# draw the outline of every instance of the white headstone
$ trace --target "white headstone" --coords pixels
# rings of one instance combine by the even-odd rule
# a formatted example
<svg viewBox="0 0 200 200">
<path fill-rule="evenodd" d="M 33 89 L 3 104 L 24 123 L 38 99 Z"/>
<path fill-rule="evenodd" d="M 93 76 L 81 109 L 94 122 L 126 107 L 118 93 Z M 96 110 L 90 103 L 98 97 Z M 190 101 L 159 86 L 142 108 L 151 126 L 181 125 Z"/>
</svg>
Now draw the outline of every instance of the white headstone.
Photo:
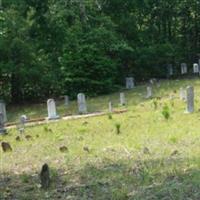
<svg viewBox="0 0 200 200">
<path fill-rule="evenodd" d="M 85 94 L 81 93 L 80 92 L 77 96 L 78 104 L 78 110 L 80 114 L 86 114 L 87 112 L 87 108 Z"/>
<path fill-rule="evenodd" d="M 112 113 L 113 112 L 112 103 L 113 102 L 109 102 L 109 112 Z"/>
<path fill-rule="evenodd" d="M 183 74 L 187 74 L 187 64 L 186 63 L 182 63 L 181 66 L 181 72 L 182 76 Z"/>
<path fill-rule="evenodd" d="M 199 65 L 196 63 L 194 63 L 193 66 L 193 73 L 198 74 L 199 72 Z"/>
<path fill-rule="evenodd" d="M 123 105 L 127 105 L 126 104 L 125 94 L 124 93 L 120 93 L 120 105 L 125 106 Z"/>
<path fill-rule="evenodd" d="M 186 113 L 193 113 L 194 111 L 194 88 L 192 86 L 188 86 L 186 90 L 187 92 L 187 102 Z"/>
<path fill-rule="evenodd" d="M 152 87 L 151 86 L 147 86 L 147 93 L 146 98 L 151 98 L 152 96 Z"/>
<path fill-rule="evenodd" d="M 4 123 L 8 121 L 7 120 L 6 107 L 5 102 L 2 100 L 0 100 L 0 113 L 4 114 L 3 115 L 3 117 Z"/>
<path fill-rule="evenodd" d="M 59 119 L 59 115 L 58 117 L 56 110 L 56 105 L 54 99 L 48 99 L 47 104 L 48 116 L 48 120 L 52 120 Z"/>
<path fill-rule="evenodd" d="M 68 106 L 69 104 L 69 96 L 65 95 L 64 98 L 65 102 L 65 106 Z"/>
<path fill-rule="evenodd" d="M 132 77 L 127 77 L 126 80 L 126 89 L 133 89 L 135 86 L 134 82 L 134 78 Z"/>
<path fill-rule="evenodd" d="M 0 112 L 0 135 L 7 133 L 6 132 L 4 118 L 4 116 L 2 112 Z"/>
<path fill-rule="evenodd" d="M 180 90 L 180 100 L 186 101 L 186 90 L 185 89 L 181 87 Z"/>
</svg>

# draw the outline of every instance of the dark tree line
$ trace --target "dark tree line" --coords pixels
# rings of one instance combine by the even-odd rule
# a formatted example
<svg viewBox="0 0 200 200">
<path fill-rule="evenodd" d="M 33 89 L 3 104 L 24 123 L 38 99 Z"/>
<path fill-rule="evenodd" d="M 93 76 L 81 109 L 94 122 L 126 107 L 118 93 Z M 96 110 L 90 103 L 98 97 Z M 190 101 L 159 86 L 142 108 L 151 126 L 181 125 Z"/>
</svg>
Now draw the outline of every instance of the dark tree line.
<svg viewBox="0 0 200 200">
<path fill-rule="evenodd" d="M 17 103 L 24 101 L 36 100 L 58 95 L 67 94 L 74 96 L 79 92 L 84 92 L 90 95 L 94 95 L 111 92 L 123 84 L 124 78 L 128 75 L 133 75 L 139 80 L 155 76 L 160 77 L 164 77 L 166 72 L 165 67 L 167 63 L 190 62 L 197 58 L 197 53 L 200 52 L 200 0 L 194 0 L 76 0 L 1 0 L 2 4 L 0 8 L 0 96 L 10 102 Z"/>
</svg>

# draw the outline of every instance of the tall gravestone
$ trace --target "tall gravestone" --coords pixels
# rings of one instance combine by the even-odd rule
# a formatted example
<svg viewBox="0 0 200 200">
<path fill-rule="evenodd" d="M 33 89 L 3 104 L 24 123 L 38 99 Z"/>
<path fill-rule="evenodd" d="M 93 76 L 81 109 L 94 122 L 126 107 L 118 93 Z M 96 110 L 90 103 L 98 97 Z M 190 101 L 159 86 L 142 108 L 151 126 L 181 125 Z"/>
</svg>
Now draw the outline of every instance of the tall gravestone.
<svg viewBox="0 0 200 200">
<path fill-rule="evenodd" d="M 124 93 L 120 93 L 120 104 L 121 106 L 125 106 L 126 104 L 125 94 Z"/>
<path fill-rule="evenodd" d="M 186 90 L 187 94 L 186 99 L 187 97 L 187 102 L 186 113 L 193 113 L 194 111 L 194 88 L 192 86 L 188 86 Z"/>
<path fill-rule="evenodd" d="M 4 123 L 8 121 L 7 120 L 6 107 L 5 102 L 2 100 L 0 100 L 0 113 L 4 114 L 3 115 L 3 119 Z"/>
<path fill-rule="evenodd" d="M 182 75 L 187 74 L 187 64 L 186 63 L 182 63 L 181 66 L 181 73 Z"/>
<path fill-rule="evenodd" d="M 147 99 L 152 97 L 152 87 L 151 86 L 147 86 L 147 93 L 146 97 Z"/>
<path fill-rule="evenodd" d="M 181 87 L 180 90 L 180 100 L 185 101 L 186 101 L 186 90 L 185 89 Z"/>
<path fill-rule="evenodd" d="M 194 74 L 198 74 L 199 72 L 199 65 L 196 63 L 194 63 L 193 66 L 193 72 Z"/>
<path fill-rule="evenodd" d="M 3 113 L 0 112 L 0 135 L 7 133 L 6 132 L 5 126 L 4 117 Z"/>
<path fill-rule="evenodd" d="M 111 114 L 113 111 L 112 102 L 110 101 L 108 106 L 110 107 L 108 109 Z"/>
<path fill-rule="evenodd" d="M 65 106 L 69 106 L 69 96 L 65 95 L 64 98 L 65 104 L 64 102 Z"/>
<path fill-rule="evenodd" d="M 132 77 L 127 77 L 126 80 L 126 89 L 133 89 L 135 87 L 134 78 Z"/>
<path fill-rule="evenodd" d="M 77 96 L 78 104 L 78 110 L 80 114 L 86 114 L 87 112 L 87 108 L 85 94 L 81 93 L 80 92 Z"/>
<path fill-rule="evenodd" d="M 57 115 L 56 108 L 56 104 L 54 100 L 55 99 L 48 99 L 47 104 L 48 116 L 48 120 L 54 120 L 59 119 L 59 115 Z"/>
<path fill-rule="evenodd" d="M 167 76 L 169 77 L 173 76 L 173 72 L 174 74 L 173 69 L 173 65 L 171 64 L 170 63 L 167 67 Z"/>
</svg>

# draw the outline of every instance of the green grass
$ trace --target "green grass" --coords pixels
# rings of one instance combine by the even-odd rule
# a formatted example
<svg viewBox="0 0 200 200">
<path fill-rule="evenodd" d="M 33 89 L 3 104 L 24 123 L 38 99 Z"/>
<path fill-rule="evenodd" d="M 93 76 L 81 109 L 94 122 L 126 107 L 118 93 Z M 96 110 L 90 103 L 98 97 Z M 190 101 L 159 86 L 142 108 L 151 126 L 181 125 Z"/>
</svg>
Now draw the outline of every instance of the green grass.
<svg viewBox="0 0 200 200">
<path fill-rule="evenodd" d="M 13 148 L 13 152 L 9 153 L 3 153 L 0 149 L 1 162 L 0 168 L 1 172 L 0 183 L 0 199 L 39 200 L 48 199 L 52 200 L 56 199 L 99 200 L 155 200 L 159 199 L 168 200 L 185 199 L 200 200 L 200 137 L 199 133 L 200 127 L 200 113 L 198 110 L 200 107 L 200 80 L 194 79 L 195 80 L 167 81 L 162 82 L 161 88 L 154 88 L 154 95 L 162 98 L 157 100 L 153 99 L 145 100 L 145 86 L 140 86 L 134 90 L 126 93 L 128 104 L 128 112 L 118 115 L 110 115 L 85 119 L 64 121 L 62 120 L 57 123 L 32 127 L 27 128 L 24 135 L 21 135 L 21 141 L 16 141 L 15 137 L 20 134 L 14 129 L 10 129 L 8 135 L 4 136 L 0 136 L 0 140 L 9 142 Z M 194 84 L 195 90 L 195 113 L 191 114 L 184 114 L 185 107 L 185 103 L 179 100 L 179 88 Z M 119 108 L 118 103 L 118 93 L 112 95 L 90 99 L 88 103 L 91 107 L 91 111 L 103 110 L 107 109 L 109 99 L 114 100 L 114 105 Z M 38 175 L 41 167 L 44 163 L 48 163 L 50 167 L 52 183 L 50 189 L 46 191 L 41 190 Z M 38 117 L 46 115 L 46 108 L 35 106 L 28 108 L 24 107 L 23 110 L 31 117 Z M 11 108 L 9 117 L 14 121 L 19 113 L 20 108 Z M 169 119 L 166 119 L 163 115 L 163 108 L 168 105 Z M 76 109 L 75 102 L 72 103 L 69 109 L 71 113 L 76 113 Z M 65 109 L 60 101 L 58 111 L 63 114 Z M 66 146 L 69 150 L 65 152 L 60 152 L 59 147 Z M 25 135 L 32 136 L 31 140 L 26 140 Z M 171 101 L 168 97 L 173 94 L 175 99 Z"/>
</svg>

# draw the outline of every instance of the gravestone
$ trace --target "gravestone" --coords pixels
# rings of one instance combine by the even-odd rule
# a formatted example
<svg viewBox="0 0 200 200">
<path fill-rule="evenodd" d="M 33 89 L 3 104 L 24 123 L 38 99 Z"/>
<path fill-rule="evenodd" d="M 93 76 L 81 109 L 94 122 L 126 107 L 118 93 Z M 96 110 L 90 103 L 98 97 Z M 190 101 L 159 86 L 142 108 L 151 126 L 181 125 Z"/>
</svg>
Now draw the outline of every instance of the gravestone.
<svg viewBox="0 0 200 200">
<path fill-rule="evenodd" d="M 59 119 L 59 115 L 57 115 L 56 109 L 56 105 L 54 99 L 48 99 L 47 103 L 48 117 L 47 119 L 50 120 L 54 120 Z"/>
<path fill-rule="evenodd" d="M 65 102 L 65 106 L 69 106 L 69 96 L 65 95 L 64 98 Z"/>
<path fill-rule="evenodd" d="M 120 93 L 120 104 L 121 106 L 125 106 L 126 104 L 125 94 L 124 93 Z"/>
<path fill-rule="evenodd" d="M 112 104 L 111 100 L 109 103 L 109 108 L 108 109 L 111 114 L 113 111 Z"/>
<path fill-rule="evenodd" d="M 3 115 L 3 119 L 4 123 L 8 121 L 7 120 L 6 107 L 5 102 L 2 100 L 0 100 L 0 113 L 4 114 Z"/>
<path fill-rule="evenodd" d="M 194 74 L 198 74 L 199 72 L 199 65 L 196 63 L 194 63 L 193 66 L 193 72 Z"/>
<path fill-rule="evenodd" d="M 127 77 L 126 80 L 126 89 L 133 89 L 135 86 L 134 82 L 134 78 L 132 77 Z"/>
<path fill-rule="evenodd" d="M 184 113 L 193 113 L 194 111 L 194 88 L 192 86 L 188 86 L 186 90 L 187 94 L 186 99 L 187 97 L 187 103 L 186 112 Z"/>
<path fill-rule="evenodd" d="M 173 76 L 173 65 L 171 64 L 170 63 L 167 67 L 167 73 L 168 77 Z"/>
<path fill-rule="evenodd" d="M 180 100 L 186 101 L 186 90 L 185 92 L 184 88 L 181 87 L 180 90 Z"/>
<path fill-rule="evenodd" d="M 24 132 L 25 128 L 25 123 L 26 123 L 28 119 L 26 115 L 22 115 L 21 117 L 20 115 L 20 119 L 19 122 L 20 120 L 19 128 L 19 132 L 22 133 Z"/>
<path fill-rule="evenodd" d="M 147 86 L 147 93 L 146 98 L 151 98 L 152 96 L 152 87 L 151 86 Z"/>
<path fill-rule="evenodd" d="M 187 74 L 187 64 L 186 63 L 182 63 L 181 66 L 181 73 L 182 75 Z"/>
<path fill-rule="evenodd" d="M 87 112 L 87 108 L 85 94 L 81 93 L 80 92 L 77 96 L 78 104 L 78 110 L 80 114 L 86 114 Z"/>
<path fill-rule="evenodd" d="M 6 132 L 5 126 L 4 117 L 3 113 L 0 112 L 0 135 L 7 133 Z"/>
</svg>

